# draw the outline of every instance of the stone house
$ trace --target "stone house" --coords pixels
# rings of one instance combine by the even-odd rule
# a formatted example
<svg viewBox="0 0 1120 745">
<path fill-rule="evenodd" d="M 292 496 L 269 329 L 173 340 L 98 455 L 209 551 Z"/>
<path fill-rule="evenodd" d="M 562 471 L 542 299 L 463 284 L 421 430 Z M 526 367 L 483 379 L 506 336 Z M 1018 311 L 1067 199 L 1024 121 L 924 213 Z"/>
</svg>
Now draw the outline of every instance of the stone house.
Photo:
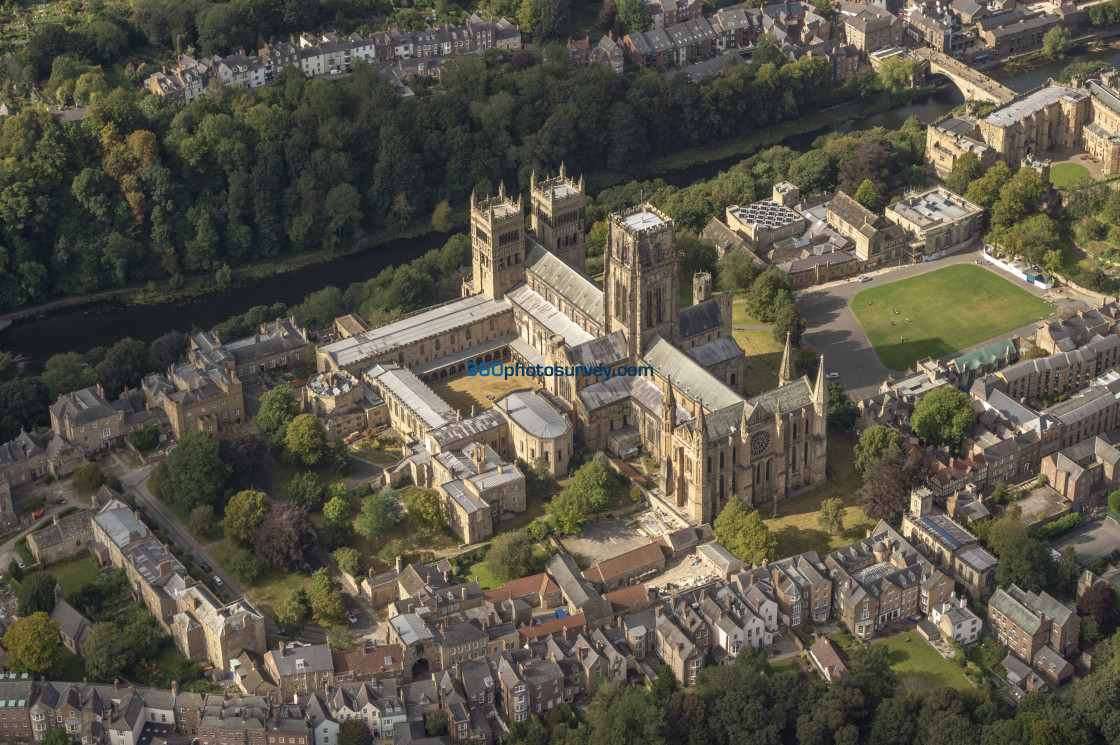
<svg viewBox="0 0 1120 745">
<path fill-rule="evenodd" d="M 306 645 L 292 644 L 288 647 L 281 640 L 277 649 L 271 650 L 263 655 L 264 667 L 280 688 L 281 700 L 288 701 L 293 699 L 295 695 L 323 689 L 334 683 L 334 666 L 332 654 L 329 644 Z"/>
<path fill-rule="evenodd" d="M 60 437 L 79 448 L 88 456 L 91 452 L 109 447 L 118 441 L 127 431 L 124 424 L 125 416 L 131 408 L 126 400 L 109 401 L 105 398 L 103 388 L 98 385 L 61 395 L 56 402 L 49 407 L 52 430 L 56 437 Z"/>
<path fill-rule="evenodd" d="M 91 521 L 93 513 L 87 510 L 60 519 L 56 514 L 50 527 L 30 532 L 27 537 L 28 547 L 37 562 L 47 564 L 72 556 L 84 550 L 91 535 Z"/>
<path fill-rule="evenodd" d="M 1036 656 L 1045 646 L 1049 646 L 1061 656 L 1068 657 L 1076 655 L 1080 628 L 1080 618 L 1073 609 L 1044 592 L 1035 594 L 1012 585 L 1008 589 L 999 588 L 988 601 L 988 613 L 987 624 L 999 642 L 1008 648 L 1010 652 L 1028 664 L 1033 664 Z"/>
</svg>

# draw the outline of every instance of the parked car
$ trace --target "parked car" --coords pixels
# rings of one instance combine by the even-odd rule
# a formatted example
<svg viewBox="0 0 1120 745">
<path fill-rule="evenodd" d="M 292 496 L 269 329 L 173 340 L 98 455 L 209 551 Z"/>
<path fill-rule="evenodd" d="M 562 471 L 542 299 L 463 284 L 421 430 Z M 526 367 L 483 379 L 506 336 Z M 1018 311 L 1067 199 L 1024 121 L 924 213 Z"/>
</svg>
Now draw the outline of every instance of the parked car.
<svg viewBox="0 0 1120 745">
<path fill-rule="evenodd" d="M 200 563 L 199 566 L 202 571 L 209 574 L 212 570 L 211 566 L 206 563 Z"/>
<path fill-rule="evenodd" d="M 825 375 L 827 380 L 837 380 L 840 378 L 840 374 L 836 372 L 830 372 Z"/>
<path fill-rule="evenodd" d="M 356 614 L 351 610 L 347 610 L 346 615 L 350 623 L 354 624 L 358 622 L 358 618 Z"/>
<path fill-rule="evenodd" d="M 872 281 L 872 277 L 865 275 L 863 275 L 858 277 L 858 281 L 862 283 L 868 282 Z"/>
<path fill-rule="evenodd" d="M 222 579 L 219 576 L 215 575 L 212 577 L 214 584 L 218 587 L 222 587 L 224 584 Z"/>
<path fill-rule="evenodd" d="M 26 569 L 26 564 L 21 560 L 17 560 L 17 566 L 21 569 Z"/>
</svg>

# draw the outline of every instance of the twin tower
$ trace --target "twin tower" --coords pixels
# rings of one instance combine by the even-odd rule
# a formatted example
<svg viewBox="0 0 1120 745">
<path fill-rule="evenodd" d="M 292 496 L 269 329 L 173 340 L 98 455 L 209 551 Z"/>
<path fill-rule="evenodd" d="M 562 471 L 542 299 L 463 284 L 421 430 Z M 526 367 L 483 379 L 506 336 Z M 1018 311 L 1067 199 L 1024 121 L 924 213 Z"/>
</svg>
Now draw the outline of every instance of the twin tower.
<svg viewBox="0 0 1120 745">
<path fill-rule="evenodd" d="M 514 202 L 506 196 L 503 182 L 496 196 L 477 201 L 472 193 L 471 200 L 471 230 L 473 261 L 472 291 L 498 299 L 524 279 L 524 263 L 527 248 L 521 196 Z M 562 164 L 558 176 L 538 182 L 534 173 L 531 179 L 531 223 L 534 236 L 542 246 L 572 266 L 582 271 L 586 260 L 584 179 L 576 181 L 569 179 Z"/>
</svg>

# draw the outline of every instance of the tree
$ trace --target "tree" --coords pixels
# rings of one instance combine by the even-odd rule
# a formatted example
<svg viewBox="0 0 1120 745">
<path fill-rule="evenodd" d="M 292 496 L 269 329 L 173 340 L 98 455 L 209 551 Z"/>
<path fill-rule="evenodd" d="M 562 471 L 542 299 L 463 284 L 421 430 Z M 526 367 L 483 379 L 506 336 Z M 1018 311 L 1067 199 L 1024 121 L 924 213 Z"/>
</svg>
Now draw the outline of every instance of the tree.
<svg viewBox="0 0 1120 745">
<path fill-rule="evenodd" d="M 343 720 L 339 725 L 337 740 L 338 745 L 373 745 L 373 736 L 371 731 L 364 720 L 356 718 Z"/>
<path fill-rule="evenodd" d="M 24 617 L 40 612 L 50 614 L 54 609 L 56 601 L 55 591 L 58 584 L 54 576 L 46 572 L 40 571 L 27 575 L 21 584 L 18 595 L 19 614 Z"/>
<path fill-rule="evenodd" d="M 1114 491 L 1108 495 L 1108 505 L 1110 509 L 1120 515 L 1120 491 Z"/>
<path fill-rule="evenodd" d="M 298 415 L 289 423 L 284 440 L 288 452 L 302 464 L 309 467 L 314 467 L 322 462 L 327 451 L 328 443 L 324 426 L 318 417 L 310 413 Z"/>
<path fill-rule="evenodd" d="M 953 386 L 941 386 L 926 394 L 916 405 L 910 421 L 914 432 L 923 439 L 935 445 L 947 444 L 952 452 L 959 452 L 963 438 L 974 422 L 976 417 L 969 395 Z"/>
<path fill-rule="evenodd" d="M 264 571 L 264 567 L 260 559 L 245 548 L 237 547 L 230 553 L 225 565 L 227 569 L 237 582 L 246 585 L 253 585 Z"/>
<path fill-rule="evenodd" d="M 156 449 L 159 444 L 159 431 L 155 426 L 147 425 L 132 432 L 130 436 L 130 440 L 135 447 L 143 452 L 150 452 Z"/>
<path fill-rule="evenodd" d="M 582 534 L 582 527 L 586 522 L 587 518 L 578 495 L 566 488 L 551 500 L 547 507 L 548 521 L 555 530 L 563 534 L 572 535 Z"/>
<path fill-rule="evenodd" d="M 517 16 L 519 22 L 523 30 L 527 30 L 532 34 L 535 41 L 540 42 L 560 38 L 567 26 L 569 7 L 568 0 L 521 0 Z"/>
<path fill-rule="evenodd" d="M 853 428 L 859 417 L 859 409 L 857 405 L 847 393 L 843 386 L 837 383 L 828 382 L 828 401 L 827 416 L 829 425 L 842 430 L 849 430 Z"/>
<path fill-rule="evenodd" d="M 605 0 L 599 12 L 597 20 L 598 26 L 603 32 L 608 32 L 612 30 L 617 16 L 617 7 L 612 0 Z"/>
<path fill-rule="evenodd" d="M 320 626 L 346 626 L 345 607 L 342 597 L 340 585 L 331 578 L 329 570 L 322 568 L 315 571 L 312 576 L 311 587 L 308 593 L 312 609 L 314 619 Z"/>
<path fill-rule="evenodd" d="M 299 634 L 312 619 L 312 609 L 307 590 L 302 587 L 297 587 L 292 590 L 287 598 L 280 603 L 276 610 L 276 622 L 280 628 L 292 634 Z"/>
<path fill-rule="evenodd" d="M 492 575 L 501 582 L 522 578 L 537 571 L 539 563 L 534 555 L 534 545 L 532 540 L 524 530 L 500 534 L 495 538 L 486 555 L 486 565 Z"/>
<path fill-rule="evenodd" d="M 290 502 L 280 502 L 272 505 L 261 522 L 252 534 L 252 543 L 257 554 L 266 564 L 291 569 L 296 567 L 304 561 L 305 555 L 315 543 L 315 535 L 306 509 Z"/>
<path fill-rule="evenodd" d="M 245 543 L 249 541 L 253 532 L 265 517 L 271 503 L 268 497 L 263 492 L 252 490 L 244 490 L 234 495 L 227 504 L 224 517 L 221 524 L 227 538 Z"/>
<path fill-rule="evenodd" d="M 232 472 L 232 468 L 221 459 L 218 450 L 218 443 L 203 431 L 192 431 L 184 435 L 175 449 L 157 465 L 149 482 L 149 488 L 156 497 L 187 511 L 205 503 L 220 508 L 226 484 Z"/>
<path fill-rule="evenodd" d="M 1056 578 L 1056 567 L 1047 544 L 1028 537 L 1007 544 L 999 558 L 996 577 L 999 584 L 1005 587 L 1014 584 L 1028 591 L 1035 592 L 1051 588 Z"/>
<path fill-rule="evenodd" d="M 64 727 L 60 725 L 52 728 L 42 742 L 42 745 L 70 745 L 71 741 L 70 736 Z"/>
<path fill-rule="evenodd" d="M 381 540 L 391 532 L 400 522 L 403 517 L 399 498 L 396 490 L 391 487 L 386 487 L 380 491 L 370 495 L 363 499 L 361 510 L 354 522 L 354 526 L 360 535 L 374 543 L 375 547 L 379 546 Z"/>
<path fill-rule="evenodd" d="M 774 266 L 768 266 L 764 272 L 755 280 L 747 296 L 747 306 L 752 315 L 764 322 L 773 322 L 777 311 L 776 302 L 783 293 L 788 294 L 792 299 L 792 288 L 788 275 Z"/>
<path fill-rule="evenodd" d="M 912 78 L 917 68 L 917 63 L 913 60 L 898 56 L 894 56 L 883 60 L 878 72 L 878 80 L 881 87 L 886 91 L 892 94 L 898 94 L 912 85 Z"/>
<path fill-rule="evenodd" d="M 361 554 L 355 549 L 351 547 L 342 547 L 333 552 L 332 556 L 342 571 L 354 577 L 361 577 L 364 572 L 361 559 Z"/>
<path fill-rule="evenodd" d="M 318 510 L 322 505 L 326 495 L 326 487 L 314 472 L 307 471 L 294 476 L 285 487 L 285 495 L 288 500 L 310 511 Z"/>
<path fill-rule="evenodd" d="M 223 427 L 218 433 L 219 456 L 234 469 L 229 484 L 230 490 L 239 491 L 253 488 L 260 480 L 263 474 L 263 466 L 268 453 L 268 441 L 250 426 Z"/>
<path fill-rule="evenodd" d="M 4 635 L 3 642 L 8 651 L 7 665 L 13 670 L 38 675 L 46 673 L 53 668 L 59 654 L 59 624 L 51 620 L 46 612 L 39 611 L 31 614 L 13 623 Z"/>
<path fill-rule="evenodd" d="M 788 180 L 797 186 L 802 193 L 807 195 L 816 193 L 835 187 L 836 175 L 836 169 L 832 160 L 824 150 L 814 149 L 801 155 L 791 163 L 787 176 Z"/>
<path fill-rule="evenodd" d="M 577 469 L 568 485 L 564 491 L 570 491 L 577 499 L 587 513 L 597 513 L 609 509 L 614 506 L 614 493 L 618 482 L 609 468 L 601 460 L 594 459 L 582 465 Z"/>
<path fill-rule="evenodd" d="M 417 531 L 423 533 L 428 533 L 440 527 L 444 524 L 439 493 L 433 489 L 412 489 L 405 498 L 405 505 L 408 515 Z"/>
<path fill-rule="evenodd" d="M 864 179 L 853 196 L 854 200 L 873 212 L 877 211 L 881 203 L 881 197 L 879 191 L 874 182 L 869 179 Z"/>
<path fill-rule="evenodd" d="M 1042 52 L 1047 56 L 1060 59 L 1065 57 L 1069 52 L 1073 45 L 1069 30 L 1061 26 L 1057 26 L 1045 32 L 1043 39 Z"/>
<path fill-rule="evenodd" d="M 445 233 L 449 232 L 454 229 L 454 225 L 452 221 L 452 212 L 449 204 L 447 200 L 443 200 L 436 205 L 431 220 L 432 228 L 438 232 Z"/>
<path fill-rule="evenodd" d="M 862 509 L 873 518 L 897 524 L 908 506 L 910 490 L 915 482 L 914 467 L 901 452 L 892 451 L 876 461 L 866 469 L 861 487 L 857 493 L 857 498 Z"/>
<path fill-rule="evenodd" d="M 774 339 L 780 343 L 784 343 L 788 333 L 793 345 L 799 345 L 807 325 L 796 304 L 791 302 L 782 307 L 777 313 L 772 332 Z"/>
<path fill-rule="evenodd" d="M 981 177 L 985 173 L 978 157 L 973 151 L 968 151 L 956 159 L 951 172 L 946 181 L 946 186 L 949 190 L 962 195 L 966 193 L 969 186 L 973 181 Z"/>
<path fill-rule="evenodd" d="M 275 445 L 282 444 L 289 425 L 300 413 L 300 404 L 287 386 L 278 386 L 261 395 L 259 411 L 252 421 L 255 427 Z"/>
<path fill-rule="evenodd" d="M 349 499 L 343 496 L 334 496 L 323 506 L 324 526 L 342 536 L 348 535 L 352 527 L 351 509 Z"/>
<path fill-rule="evenodd" d="M 999 481 L 994 487 L 991 496 L 992 501 L 1001 505 L 1006 505 L 1017 501 L 1021 495 L 1021 491 L 1017 488 L 1010 485 L 1003 481 Z"/>
<path fill-rule="evenodd" d="M 1084 591 L 1077 603 L 1078 612 L 1083 615 L 1091 617 L 1097 624 L 1099 632 L 1110 637 L 1116 629 L 1120 616 L 1120 610 L 1117 606 L 1116 593 L 1108 582 L 1098 581 Z"/>
<path fill-rule="evenodd" d="M 87 463 L 74 472 L 72 482 L 75 489 L 79 496 L 88 496 L 94 493 L 101 485 L 105 483 L 105 476 L 99 467 L 93 463 Z"/>
<path fill-rule="evenodd" d="M 1007 547 L 1028 537 L 1028 531 L 1025 525 L 1016 517 L 1006 517 L 993 521 L 988 532 L 987 542 L 992 551 L 998 556 L 1003 554 Z"/>
<path fill-rule="evenodd" d="M 111 681 L 120 677 L 136 660 L 133 641 L 115 622 L 97 622 L 93 627 L 83 645 L 83 653 L 86 663 L 86 670 L 92 679 L 100 681 Z"/>
<path fill-rule="evenodd" d="M 652 20 L 649 8 L 642 0 L 618 0 L 616 20 L 621 24 L 627 34 L 648 31 Z"/>
<path fill-rule="evenodd" d="M 441 711 L 437 711 L 428 716 L 424 724 L 426 734 L 430 737 L 442 737 L 447 735 L 448 729 L 448 721 L 446 715 Z"/>
<path fill-rule="evenodd" d="M 775 559 L 777 541 L 763 521 L 757 509 L 745 503 L 741 498 L 732 497 L 713 523 L 714 533 L 719 542 L 741 560 L 756 565 L 762 563 L 763 559 Z"/>
<path fill-rule="evenodd" d="M 843 531 L 843 524 L 846 514 L 846 509 L 841 498 L 830 498 L 821 501 L 821 509 L 818 519 L 818 524 L 829 532 L 830 536 Z"/>
<path fill-rule="evenodd" d="M 215 526 L 215 519 L 214 510 L 211 505 L 207 504 L 195 508 L 189 514 L 186 527 L 192 535 L 205 537 L 210 535 Z"/>
<path fill-rule="evenodd" d="M 999 199 L 1001 188 L 1011 179 L 1011 174 L 1007 164 L 1002 161 L 998 161 L 986 170 L 982 177 L 973 181 L 969 186 L 966 195 L 967 200 L 974 203 L 986 210 L 991 210 Z"/>
<path fill-rule="evenodd" d="M 744 250 L 733 251 L 729 250 L 717 261 L 717 278 L 716 282 L 720 290 L 724 292 L 738 292 L 748 290 L 755 276 L 754 256 L 748 251 Z"/>
<path fill-rule="evenodd" d="M 901 432 L 892 428 L 881 425 L 872 425 L 863 430 L 857 443 L 854 447 L 855 465 L 857 472 L 864 474 L 870 466 L 892 452 L 901 454 L 903 450 L 903 438 Z"/>
<path fill-rule="evenodd" d="M 402 539 L 395 539 L 382 548 L 378 555 L 381 560 L 386 564 L 393 565 L 398 558 L 404 557 L 406 562 L 409 551 L 409 547 Z"/>
<path fill-rule="evenodd" d="M 221 267 L 219 267 L 215 273 L 215 282 L 222 287 L 228 286 L 232 279 L 232 271 L 228 263 L 223 263 Z"/>
</svg>

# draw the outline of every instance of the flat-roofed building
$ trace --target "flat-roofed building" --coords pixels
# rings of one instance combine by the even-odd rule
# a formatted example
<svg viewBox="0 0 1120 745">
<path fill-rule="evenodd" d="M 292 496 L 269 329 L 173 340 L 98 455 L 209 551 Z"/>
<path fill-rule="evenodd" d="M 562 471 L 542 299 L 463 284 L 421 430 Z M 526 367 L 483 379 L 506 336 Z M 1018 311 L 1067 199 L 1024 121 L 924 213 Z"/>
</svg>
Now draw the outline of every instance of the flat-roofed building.
<svg viewBox="0 0 1120 745">
<path fill-rule="evenodd" d="M 967 242 L 978 236 L 982 228 L 984 212 L 980 207 L 941 187 L 936 187 L 928 191 L 908 196 L 888 206 L 884 218 L 916 236 L 922 252 L 927 256 L 934 255 Z"/>
</svg>

